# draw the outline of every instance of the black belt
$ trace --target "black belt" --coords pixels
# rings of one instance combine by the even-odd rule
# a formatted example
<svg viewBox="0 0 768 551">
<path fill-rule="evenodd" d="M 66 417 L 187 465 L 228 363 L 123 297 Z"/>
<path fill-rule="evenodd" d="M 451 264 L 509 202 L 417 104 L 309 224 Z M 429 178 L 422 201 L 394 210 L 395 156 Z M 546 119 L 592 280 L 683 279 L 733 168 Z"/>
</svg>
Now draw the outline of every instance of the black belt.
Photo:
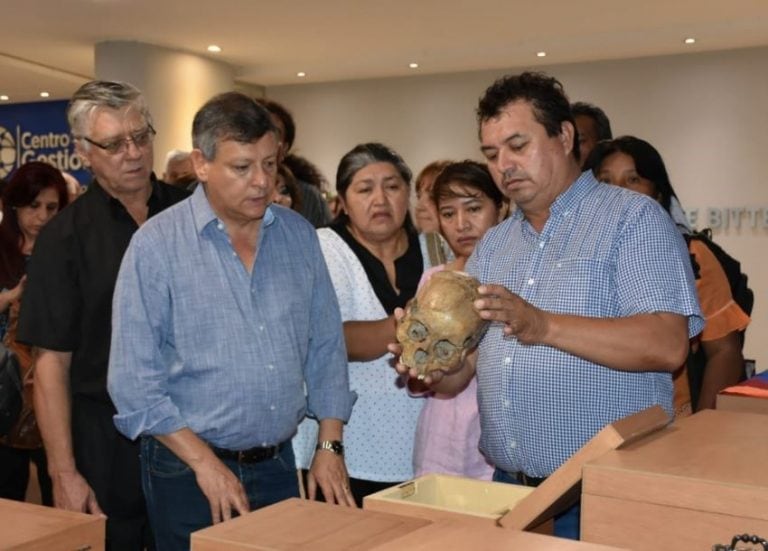
<svg viewBox="0 0 768 551">
<path fill-rule="evenodd" d="M 230 460 L 245 464 L 256 463 L 277 457 L 282 450 L 286 443 L 279 444 L 279 445 L 264 447 L 255 447 L 244 450 L 231 450 L 210 446 L 215 455 L 221 459 Z"/>
<path fill-rule="evenodd" d="M 546 480 L 547 477 L 539 478 L 529 476 L 522 472 L 518 472 L 513 475 L 517 480 L 520 484 L 531 487 L 537 487 Z"/>
</svg>

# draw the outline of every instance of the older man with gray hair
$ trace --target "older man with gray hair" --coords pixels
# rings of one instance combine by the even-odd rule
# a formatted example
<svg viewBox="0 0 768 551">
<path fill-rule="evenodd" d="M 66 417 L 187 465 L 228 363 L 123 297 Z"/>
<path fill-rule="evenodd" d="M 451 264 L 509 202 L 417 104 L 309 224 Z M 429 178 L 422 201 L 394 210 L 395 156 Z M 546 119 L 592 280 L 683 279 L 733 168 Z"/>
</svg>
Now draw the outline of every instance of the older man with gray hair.
<svg viewBox="0 0 768 551">
<path fill-rule="evenodd" d="M 40 234 L 30 262 L 17 339 L 36 347 L 35 409 L 45 446 L 53 487 L 55 507 L 107 516 L 107 549 L 144 549 L 150 541 L 140 477 L 138 444 L 117 433 L 112 418 L 116 411 L 105 389 L 109 354 L 112 295 L 122 257 L 134 232 L 150 217 L 187 196 L 187 192 L 152 180 L 154 130 L 148 108 L 140 91 L 125 82 L 90 81 L 75 92 L 68 109 L 68 119 L 79 156 L 95 177 L 85 193 L 74 203 L 54 218 Z"/>
</svg>

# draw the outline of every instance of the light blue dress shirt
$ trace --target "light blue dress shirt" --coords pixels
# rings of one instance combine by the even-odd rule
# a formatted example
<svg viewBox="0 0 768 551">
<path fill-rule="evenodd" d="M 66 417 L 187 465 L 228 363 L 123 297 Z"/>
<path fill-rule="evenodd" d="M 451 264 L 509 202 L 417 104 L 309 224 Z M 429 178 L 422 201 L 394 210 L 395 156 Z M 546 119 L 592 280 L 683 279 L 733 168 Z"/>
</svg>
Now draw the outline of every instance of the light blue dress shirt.
<svg viewBox="0 0 768 551">
<path fill-rule="evenodd" d="M 587 171 L 552 203 L 549 220 L 538 234 L 518 210 L 508 220 L 488 231 L 467 263 L 466 270 L 484 283 L 500 284 L 540 309 L 550 312 L 600 318 L 626 317 L 641 313 L 672 312 L 687 317 L 690 337 L 701 332 L 703 325 L 686 245 L 668 214 L 652 199 L 616 186 L 598 183 Z M 673 385 L 670 372 L 623 372 L 587 361 L 550 346 L 521 344 L 516 338 L 504 336 L 502 324 L 491 324 L 479 347 L 477 371 L 479 408 L 481 415 L 481 448 L 497 467 L 510 472 L 522 471 L 533 477 L 547 477 L 605 425 L 627 415 L 658 403 L 672 416 Z"/>
<path fill-rule="evenodd" d="M 211 208 L 203 186 L 198 186 L 193 196 L 149 220 L 135 234 L 123 260 L 113 300 L 113 329 L 107 388 L 117 408 L 115 423 L 119 431 L 131 439 L 144 435 L 166 434 L 188 427 L 202 439 L 218 447 L 236 450 L 276 444 L 288 440 L 307 411 L 318 418 L 349 419 L 355 395 L 349 391 L 346 354 L 338 305 L 314 228 L 294 211 L 270 205 L 262 222 L 256 259 L 250 275 L 235 252 L 224 227 Z"/>
</svg>

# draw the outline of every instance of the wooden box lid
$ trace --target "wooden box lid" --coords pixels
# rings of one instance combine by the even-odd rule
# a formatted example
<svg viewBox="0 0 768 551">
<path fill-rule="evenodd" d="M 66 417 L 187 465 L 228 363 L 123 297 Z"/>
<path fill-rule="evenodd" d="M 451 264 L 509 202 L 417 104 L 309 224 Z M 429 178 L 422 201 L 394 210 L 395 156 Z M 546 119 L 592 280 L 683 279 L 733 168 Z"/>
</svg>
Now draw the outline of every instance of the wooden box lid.
<svg viewBox="0 0 768 551">
<path fill-rule="evenodd" d="M 336 550 L 369 549 L 422 527 L 431 523 L 427 520 L 344 507 L 296 498 L 292 498 L 234 519 L 193 533 L 191 537 L 191 547 L 192 551 L 235 550 L 286 550 L 297 551 L 313 549 L 331 549 Z"/>
<path fill-rule="evenodd" d="M 768 424 L 764 415 L 729 411 L 705 410 L 692 416 L 681 419 L 665 430 L 644 440 L 606 454 L 584 466 L 583 493 L 648 503 L 748 518 L 768 519 L 768 472 L 763 465 L 768 449 Z"/>
<path fill-rule="evenodd" d="M 606 426 L 591 439 L 538 487 L 523 499 L 512 509 L 498 521 L 501 526 L 523 530 L 539 525 L 559 512 L 564 510 L 579 499 L 583 465 L 609 452 L 630 444 L 668 425 L 671 420 L 661 406 L 654 406 L 623 418 Z"/>
<path fill-rule="evenodd" d="M 0 549 L 54 551 L 70 551 L 74 549 L 88 549 L 92 551 L 104 550 L 105 541 L 105 519 L 96 516 L 32 504 L 0 499 L 0 517 L 2 524 L 0 531 Z"/>
</svg>

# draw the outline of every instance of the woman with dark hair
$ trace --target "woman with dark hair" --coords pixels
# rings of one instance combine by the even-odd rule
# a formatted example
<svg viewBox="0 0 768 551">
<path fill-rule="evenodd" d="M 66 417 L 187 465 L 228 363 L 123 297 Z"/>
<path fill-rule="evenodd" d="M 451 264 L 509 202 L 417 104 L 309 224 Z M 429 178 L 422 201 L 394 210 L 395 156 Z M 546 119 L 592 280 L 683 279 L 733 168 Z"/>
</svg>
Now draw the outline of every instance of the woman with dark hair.
<svg viewBox="0 0 768 551">
<path fill-rule="evenodd" d="M 417 477 L 431 472 L 491 480 L 494 468 L 479 451 L 480 424 L 477 400 L 477 384 L 474 376 L 466 388 L 457 395 L 431 394 L 422 410 L 418 423 L 414 447 L 414 469 Z M 432 189 L 432 199 L 436 206 L 440 231 L 447 241 L 455 256 L 454 260 L 426 271 L 422 278 L 422 284 L 434 273 L 441 270 L 462 271 L 476 244 L 490 228 L 499 223 L 508 212 L 508 202 L 494 182 L 486 166 L 468 160 L 446 165 L 435 179 Z"/>
<path fill-rule="evenodd" d="M 413 445 L 416 423 L 424 400 L 409 395 L 403 381 L 391 367 L 387 345 L 395 340 L 394 308 L 402 307 L 414 296 L 420 278 L 427 265 L 424 244 L 414 229 L 408 214 L 411 172 L 401 157 L 391 149 L 379 143 L 367 143 L 356 146 L 341 159 L 337 173 L 336 184 L 343 211 L 330 227 L 318 230 L 320 242 L 339 302 L 348 354 L 350 387 L 358 395 L 351 418 L 345 429 L 345 458 L 350 477 L 351 492 L 357 504 L 361 505 L 364 496 L 411 478 Z M 316 422 L 305 420 L 294 443 L 299 467 L 307 468 L 312 457 L 310 445 L 315 442 Z"/>
<path fill-rule="evenodd" d="M 718 260 L 705 244 L 698 240 L 690 239 L 689 245 L 699 299 L 706 323 L 704 330 L 691 345 L 693 353 L 702 347 L 706 359 L 698 401 L 692 403 L 687 371 L 684 365 L 675 375 L 675 406 L 678 414 L 685 414 L 705 408 L 714 408 L 716 395 L 721 390 L 738 382 L 744 370 L 741 348 L 740 332 L 746 328 L 751 320 L 733 299 L 727 278 Z M 600 143 L 590 156 L 586 168 L 591 169 L 599 180 L 650 196 L 672 214 L 677 198 L 660 154 L 650 143 L 632 136 L 624 136 L 614 140 Z M 700 389 L 694 389 L 694 396 Z"/>
<path fill-rule="evenodd" d="M 21 166 L 10 179 L 3 195 L 3 216 L 0 225 L 0 319 L 0 332 L 6 347 L 16 353 L 20 362 L 24 384 L 23 407 L 20 419 L 0 445 L 0 497 L 23 502 L 29 478 L 29 460 L 35 460 L 43 503 L 52 506 L 51 480 L 48 476 L 45 455 L 32 408 L 32 392 L 33 370 L 31 351 L 28 347 L 17 342 L 15 338 L 18 315 L 25 279 L 25 267 L 38 235 L 43 227 L 68 201 L 67 184 L 60 172 L 50 165 L 40 162 L 30 162 Z"/>
<path fill-rule="evenodd" d="M 302 202 L 301 194 L 294 176 L 290 169 L 281 163 L 278 167 L 275 189 L 273 195 L 272 202 L 295 211 L 301 213 Z"/>
</svg>

